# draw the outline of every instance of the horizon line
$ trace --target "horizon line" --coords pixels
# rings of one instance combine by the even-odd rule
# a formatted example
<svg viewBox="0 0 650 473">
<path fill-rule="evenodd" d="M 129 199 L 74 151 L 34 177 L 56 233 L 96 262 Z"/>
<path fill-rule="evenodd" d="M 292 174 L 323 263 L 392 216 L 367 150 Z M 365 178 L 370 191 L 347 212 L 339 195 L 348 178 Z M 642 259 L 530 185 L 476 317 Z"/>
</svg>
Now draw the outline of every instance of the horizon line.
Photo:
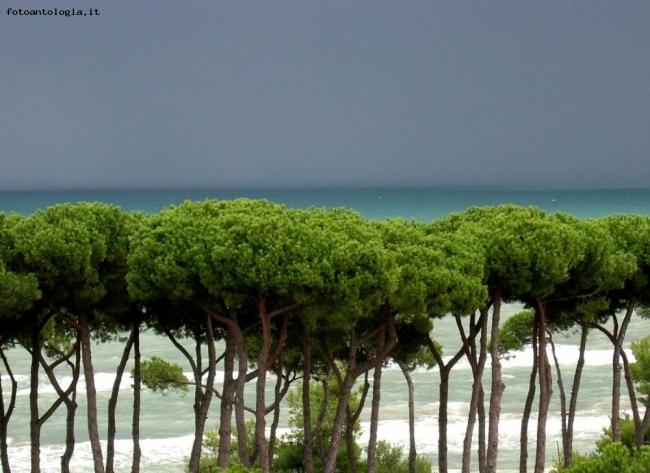
<svg viewBox="0 0 650 473">
<path fill-rule="evenodd" d="M 100 187 L 34 188 L 24 189 L 0 188 L 0 193 L 39 193 L 91 192 L 160 191 L 160 192 L 171 191 L 257 191 L 261 192 L 268 191 L 320 191 L 343 190 L 382 190 L 386 191 L 395 190 L 430 190 L 453 191 L 494 191 L 559 192 L 606 191 L 641 190 L 650 190 L 650 186 L 646 187 L 632 186 L 614 186 L 554 187 L 498 186 L 424 186 L 420 185 L 408 186 L 297 186 L 281 187 L 271 186 L 253 187 L 241 186 L 215 187 L 193 186 L 160 186 L 126 187 L 112 186 Z"/>
</svg>

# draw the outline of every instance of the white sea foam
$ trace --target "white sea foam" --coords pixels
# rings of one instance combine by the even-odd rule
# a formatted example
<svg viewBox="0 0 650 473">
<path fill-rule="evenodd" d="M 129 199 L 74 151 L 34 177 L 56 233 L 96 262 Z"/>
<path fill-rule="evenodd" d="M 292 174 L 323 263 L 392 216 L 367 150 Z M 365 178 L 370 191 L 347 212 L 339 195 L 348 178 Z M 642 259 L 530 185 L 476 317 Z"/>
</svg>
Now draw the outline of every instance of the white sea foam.
<svg viewBox="0 0 650 473">
<path fill-rule="evenodd" d="M 141 440 L 143 473 L 163 472 L 182 473 L 193 442 L 193 435 L 177 437 Z M 438 444 L 438 422 L 436 416 L 420 417 L 415 423 L 416 444 L 418 453 L 433 458 L 437 454 Z M 578 448 L 588 445 L 593 447 L 593 440 L 597 438 L 609 421 L 607 416 L 586 416 L 577 418 L 575 429 L 575 441 Z M 506 457 L 519 451 L 520 416 L 508 415 L 501 419 L 499 432 L 501 456 Z M 405 418 L 379 422 L 378 438 L 408 448 L 408 422 Z M 448 424 L 448 450 L 452 460 L 462 453 L 466 424 L 466 419 L 461 416 L 451 415 Z M 60 456 L 64 450 L 64 445 L 46 445 L 41 448 L 42 471 L 46 473 L 60 471 Z M 116 441 L 116 452 L 115 462 L 116 472 L 130 472 L 132 452 L 132 441 L 128 439 Z M 81 442 L 76 445 L 71 467 L 73 471 L 89 471 L 93 468 L 89 442 Z M 15 471 L 29 471 L 29 445 L 22 445 L 12 445 L 11 463 Z M 552 447 L 560 439 L 560 418 L 552 416 L 547 421 L 547 444 Z M 529 427 L 529 445 L 534 446 L 536 431 L 536 419 L 532 417 Z M 363 422 L 361 435 L 359 441 L 361 445 L 366 444 L 369 437 L 369 422 Z M 288 432 L 289 428 L 278 429 L 278 436 Z M 505 463 L 502 472 L 510 471 Z M 476 432 L 473 446 L 476 447 Z M 451 460 L 450 466 L 455 466 Z"/>
<path fill-rule="evenodd" d="M 500 360 L 503 369 L 531 367 L 533 362 L 533 348 L 529 345 L 520 351 L 515 351 Z M 613 349 L 592 349 L 585 351 L 585 366 L 607 366 L 612 364 Z M 560 366 L 575 366 L 579 357 L 579 350 L 577 346 L 568 344 L 556 344 L 555 350 Z M 466 358 L 462 357 L 453 368 L 454 371 L 465 370 L 470 370 L 471 366 Z M 399 366 L 395 363 L 391 363 L 384 369 L 388 371 L 400 371 Z M 430 371 L 437 371 L 437 366 L 431 370 L 419 367 L 415 369 L 415 373 L 422 373 Z M 631 363 L 635 361 L 633 354 L 628 350 L 626 352 L 628 359 Z M 549 345 L 547 352 L 549 359 L 553 364 L 552 352 Z M 444 363 L 448 363 L 452 358 L 452 356 L 443 356 Z M 489 369 L 490 361 L 488 357 L 487 366 Z"/>
<path fill-rule="evenodd" d="M 594 441 L 600 436 L 602 429 L 608 425 L 610 419 L 606 416 L 578 416 L 575 424 L 574 447 L 582 451 L 587 451 L 593 448 Z M 517 457 L 520 446 L 521 415 L 508 415 L 501 418 L 499 426 L 499 448 L 502 458 L 511 457 Z M 431 459 L 437 455 L 439 434 L 437 416 L 429 416 L 417 420 L 415 424 L 416 447 L 419 454 L 428 455 Z M 378 438 L 408 449 L 408 421 L 404 419 L 379 421 Z M 466 417 L 450 415 L 447 430 L 448 441 L 447 441 L 449 455 L 461 455 L 467 423 Z M 551 452 L 557 442 L 561 442 L 561 419 L 557 416 L 550 416 L 547 422 L 547 451 Z M 536 436 L 537 422 L 533 415 L 528 426 L 529 446 L 534 448 Z M 361 445 L 367 443 L 369 436 L 369 422 L 363 422 L 360 440 Z M 477 446 L 477 426 L 475 426 L 473 442 L 473 452 Z M 506 463 L 503 467 L 516 467 Z"/>
<path fill-rule="evenodd" d="M 531 346 L 526 346 L 524 350 L 514 352 L 509 356 L 501 359 L 502 369 L 529 367 L 533 365 L 533 350 Z M 593 349 L 585 351 L 585 366 L 606 366 L 612 364 L 613 349 Z M 574 345 L 556 344 L 556 354 L 560 366 L 575 366 L 579 358 L 579 351 L 578 347 Z M 467 360 L 462 358 L 454 368 L 453 370 L 472 369 Z M 634 356 L 628 351 L 626 353 L 631 364 L 635 360 Z M 551 348 L 549 346 L 547 351 L 550 362 L 553 363 Z M 452 358 L 444 356 L 443 360 L 447 362 Z"/>
<path fill-rule="evenodd" d="M 156 439 L 141 439 L 140 444 L 142 452 L 141 469 L 142 473 L 167 472 L 172 473 L 176 472 L 180 473 L 184 471 L 185 459 L 189 454 L 193 440 L 193 435 L 179 437 Z M 47 445 L 41 447 L 41 472 L 46 473 L 60 471 L 60 458 L 64 450 L 64 445 Z M 133 446 L 131 440 L 117 440 L 115 446 L 115 471 L 125 473 L 131 470 Z M 80 442 L 75 445 L 75 451 L 71 463 L 71 471 L 92 471 L 93 467 L 91 450 L 89 442 Z M 30 449 L 28 445 L 21 446 L 13 446 L 10 459 L 13 471 L 30 471 Z M 104 453 L 106 444 L 102 442 Z"/>
<path fill-rule="evenodd" d="M 116 373 L 100 372 L 94 374 L 95 387 L 97 393 L 111 393 L 116 377 Z M 46 375 L 41 373 L 39 376 L 39 386 L 38 390 L 39 394 L 55 394 L 56 390 L 49 380 Z M 18 387 L 17 396 L 26 396 L 30 395 L 29 378 L 22 375 L 18 381 Z M 133 381 L 128 373 L 123 375 L 120 384 L 120 391 L 128 390 L 132 390 Z M 80 375 L 77 385 L 77 394 L 86 394 L 85 376 Z M 62 376 L 58 378 L 59 384 L 64 391 L 72 380 L 72 376 Z M 222 371 L 216 371 L 215 383 L 222 383 L 224 376 Z M 192 380 L 192 372 L 185 372 L 185 376 Z"/>
</svg>

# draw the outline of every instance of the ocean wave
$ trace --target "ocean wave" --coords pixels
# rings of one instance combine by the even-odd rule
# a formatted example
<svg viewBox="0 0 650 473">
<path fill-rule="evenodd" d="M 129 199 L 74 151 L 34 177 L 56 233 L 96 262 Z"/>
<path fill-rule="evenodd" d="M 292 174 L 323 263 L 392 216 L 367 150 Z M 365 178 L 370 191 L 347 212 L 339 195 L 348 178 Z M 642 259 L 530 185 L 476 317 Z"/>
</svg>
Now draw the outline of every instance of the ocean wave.
<svg viewBox="0 0 650 473">
<path fill-rule="evenodd" d="M 150 438 L 141 440 L 142 456 L 142 473 L 150 473 L 162 471 L 173 473 L 183 473 L 193 440 L 192 434 L 169 438 Z M 608 425 L 610 419 L 605 415 L 582 415 L 576 419 L 574 440 L 576 448 L 583 451 L 593 448 L 593 442 L 600 436 L 602 429 Z M 436 415 L 420 416 L 415 422 L 416 445 L 418 453 L 434 459 L 438 448 L 438 419 Z M 500 457 L 515 458 L 519 449 L 520 415 L 509 414 L 501 418 L 499 429 Z M 466 409 L 465 403 L 453 403 L 447 428 L 449 454 L 458 456 L 462 453 L 464 436 L 467 423 L 466 418 L 460 412 Z M 408 448 L 409 429 L 407 419 L 380 420 L 378 430 L 378 438 L 403 447 Z M 60 457 L 64 448 L 63 444 L 41 445 L 41 458 L 43 473 L 60 471 Z M 115 472 L 130 472 L 132 452 L 132 441 L 128 439 L 116 440 Z M 71 467 L 73 471 L 92 471 L 92 459 L 89 441 L 76 444 Z M 20 445 L 12 444 L 11 464 L 16 471 L 29 471 L 30 448 L 27 441 Z M 553 415 L 548 418 L 547 429 L 547 443 L 550 448 L 561 440 L 559 416 Z M 528 427 L 530 448 L 534 448 L 536 431 L 536 420 L 533 416 Z M 366 444 L 369 438 L 369 422 L 361 422 L 360 445 Z M 288 433 L 290 429 L 286 427 L 278 429 L 278 436 Z M 477 447 L 477 433 L 475 428 L 473 449 Z M 588 410 L 580 413 L 587 414 Z"/>
<path fill-rule="evenodd" d="M 94 374 L 95 388 L 97 393 L 111 393 L 116 376 L 116 373 L 100 372 Z M 44 373 L 39 374 L 39 381 L 38 394 L 56 394 L 56 390 Z M 17 377 L 18 385 L 17 396 L 28 396 L 30 393 L 29 380 L 29 376 L 21 376 L 19 380 Z M 122 378 L 119 387 L 120 391 L 131 390 L 133 385 L 133 379 L 126 373 Z M 80 375 L 77 385 L 77 394 L 86 394 L 86 387 L 84 375 Z M 58 378 L 58 382 L 64 391 L 72 380 L 72 376 L 66 375 Z M 217 383 L 222 383 L 224 376 L 222 371 L 217 371 L 215 381 Z M 186 372 L 185 376 L 192 380 L 192 372 Z"/>
<path fill-rule="evenodd" d="M 501 358 L 501 364 L 503 369 L 532 367 L 533 361 L 533 350 L 531 346 L 526 346 L 522 351 L 514 351 L 507 356 Z M 585 351 L 585 366 L 608 366 L 612 364 L 613 349 L 593 349 Z M 564 344 L 556 344 L 555 350 L 560 366 L 575 366 L 579 357 L 579 350 L 576 345 Z M 452 370 L 471 370 L 471 366 L 466 358 L 462 357 L 457 363 Z M 396 363 L 389 363 L 385 369 L 389 371 L 401 371 L 399 367 Z M 414 370 L 415 373 L 424 373 L 432 371 L 437 371 L 437 367 L 430 369 L 419 367 Z M 626 353 L 631 364 L 635 360 L 633 354 L 627 349 Z M 553 363 L 552 352 L 549 346 L 547 351 L 550 362 Z M 443 362 L 448 363 L 452 358 L 452 356 L 443 356 Z M 490 369 L 490 359 L 488 358 L 486 365 L 486 369 Z"/>
</svg>

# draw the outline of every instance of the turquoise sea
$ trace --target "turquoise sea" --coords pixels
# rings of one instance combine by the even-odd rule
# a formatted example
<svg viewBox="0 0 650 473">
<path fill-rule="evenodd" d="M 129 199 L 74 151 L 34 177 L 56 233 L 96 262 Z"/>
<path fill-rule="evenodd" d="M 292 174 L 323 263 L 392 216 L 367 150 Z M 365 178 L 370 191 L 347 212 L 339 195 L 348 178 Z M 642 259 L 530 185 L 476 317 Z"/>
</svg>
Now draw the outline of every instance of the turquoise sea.
<svg viewBox="0 0 650 473">
<path fill-rule="evenodd" d="M 229 199 L 240 197 L 262 198 L 302 209 L 310 206 L 354 208 L 368 218 L 379 219 L 397 217 L 427 221 L 474 206 L 508 203 L 537 206 L 550 212 L 562 211 L 584 219 L 618 213 L 635 213 L 650 215 L 650 189 L 622 190 L 546 191 L 514 190 L 386 189 L 317 189 L 313 190 L 125 190 L 50 192 L 0 192 L 0 211 L 26 214 L 59 202 L 98 201 L 116 204 L 126 211 L 138 210 L 153 212 L 188 199 L 201 200 L 206 198 Z M 143 393 L 142 422 L 143 472 L 182 472 L 192 441 L 192 398 L 173 395 L 166 397 L 147 391 Z M 589 339 L 586 370 L 580 392 L 574 448 L 588 452 L 608 421 L 611 386 L 611 351 L 608 341 L 601 335 L 592 332 Z M 518 464 L 519 423 L 532 359 L 532 351 L 528 349 L 504 362 L 505 391 L 501 418 L 499 471 L 515 472 Z M 436 464 L 437 439 L 438 379 L 436 370 L 415 372 L 417 421 L 416 431 L 418 452 L 427 456 Z M 28 356 L 18 348 L 8 353 L 19 380 L 18 406 L 10 425 L 12 467 L 14 471 L 29 471 Z M 398 369 L 389 366 L 383 378 L 380 438 L 405 445 L 408 439 L 406 385 Z M 452 372 L 449 418 L 449 443 L 451 472 L 460 468 L 460 457 L 471 388 L 471 372 L 468 365 L 461 362 Z M 113 343 L 93 346 L 101 413 L 105 418 L 106 406 L 121 348 Z M 58 413 L 44 425 L 41 451 L 43 472 L 59 472 L 59 458 L 63 450 L 64 432 L 64 417 Z M 132 401 L 130 379 L 122 381 L 119 409 L 117 471 L 130 472 L 130 415 Z M 80 383 L 77 435 L 78 443 L 73 461 L 73 471 L 91 471 L 91 456 L 84 429 L 83 382 Z M 159 356 L 185 365 L 184 360 L 166 339 L 147 334 L 142 341 L 143 357 Z M 571 335 L 555 339 L 565 379 L 571 378 L 577 357 L 577 336 Z M 548 467 L 556 452 L 560 437 L 559 402 L 555 388 L 548 425 Z M 443 320 L 434 327 L 434 337 L 441 342 L 447 355 L 453 354 L 459 346 L 455 325 Z M 637 318 L 628 331 L 627 343 L 650 332 L 647 323 Z M 54 389 L 43 375 L 39 387 L 43 409 L 54 399 Z M 218 407 L 214 406 L 208 426 L 217 426 Z M 511 305 L 504 310 L 506 317 L 520 310 L 521 306 Z M 530 427 L 532 457 L 534 446 L 535 424 Z M 282 430 L 286 431 L 286 417 L 282 417 Z M 6 386 L 7 377 L 2 372 L 2 383 Z M 362 442 L 368 437 L 364 430 Z"/>
<path fill-rule="evenodd" d="M 455 211 L 461 211 L 471 206 L 494 205 L 506 203 L 528 206 L 536 206 L 551 212 L 557 211 L 566 212 L 584 218 L 595 217 L 617 213 L 650 213 L 650 189 L 571 190 L 511 190 L 435 189 L 424 188 L 406 189 L 277 189 L 173 190 L 105 190 L 26 192 L 0 192 L 0 211 L 26 214 L 55 203 L 85 201 L 97 201 L 115 204 L 128 211 L 135 210 L 155 212 L 170 204 L 178 204 L 186 200 L 251 198 L 256 199 L 265 199 L 292 207 L 301 208 L 312 206 L 353 208 L 369 218 L 380 219 L 392 217 L 429 221 Z"/>
</svg>

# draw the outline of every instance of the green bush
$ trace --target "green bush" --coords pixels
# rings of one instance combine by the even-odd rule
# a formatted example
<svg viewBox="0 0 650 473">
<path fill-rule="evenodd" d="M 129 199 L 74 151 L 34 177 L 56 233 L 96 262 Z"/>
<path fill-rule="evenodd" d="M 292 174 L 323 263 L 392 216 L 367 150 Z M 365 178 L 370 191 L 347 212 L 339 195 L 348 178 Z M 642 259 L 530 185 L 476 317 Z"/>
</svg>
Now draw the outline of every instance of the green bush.
<svg viewBox="0 0 650 473">
<path fill-rule="evenodd" d="M 602 451 L 594 453 L 586 457 L 582 457 L 569 468 L 560 467 L 556 469 L 551 470 L 551 473 L 650 473 L 650 447 L 644 446 L 640 453 L 631 453 L 628 447 L 621 443 L 610 443 L 603 446 Z"/>
<path fill-rule="evenodd" d="M 635 426 L 634 421 L 627 413 L 624 416 L 620 418 L 621 442 L 632 453 L 636 452 L 635 433 Z M 597 450 L 600 452 L 609 444 L 613 443 L 613 438 L 611 428 L 611 426 L 604 429 L 600 439 L 596 443 Z M 644 444 L 650 444 L 650 429 L 647 429 L 644 435 Z"/>
<path fill-rule="evenodd" d="M 408 463 L 408 459 L 404 454 L 402 447 L 398 445 L 392 444 L 386 441 L 380 441 L 377 443 L 376 458 L 376 473 L 409 473 Z M 426 458 L 418 456 L 416 459 L 415 473 L 432 473 L 432 468 L 431 464 Z M 358 471 L 363 472 L 367 471 L 366 461 L 364 460 Z"/>
<path fill-rule="evenodd" d="M 579 452 L 573 451 L 573 467 L 577 466 L 595 457 L 594 453 L 586 455 Z M 572 471 L 571 468 L 564 468 L 564 458 L 560 457 L 562 458 L 554 459 L 553 463 L 553 467 L 550 471 L 550 473 L 563 473 Z"/>
</svg>

